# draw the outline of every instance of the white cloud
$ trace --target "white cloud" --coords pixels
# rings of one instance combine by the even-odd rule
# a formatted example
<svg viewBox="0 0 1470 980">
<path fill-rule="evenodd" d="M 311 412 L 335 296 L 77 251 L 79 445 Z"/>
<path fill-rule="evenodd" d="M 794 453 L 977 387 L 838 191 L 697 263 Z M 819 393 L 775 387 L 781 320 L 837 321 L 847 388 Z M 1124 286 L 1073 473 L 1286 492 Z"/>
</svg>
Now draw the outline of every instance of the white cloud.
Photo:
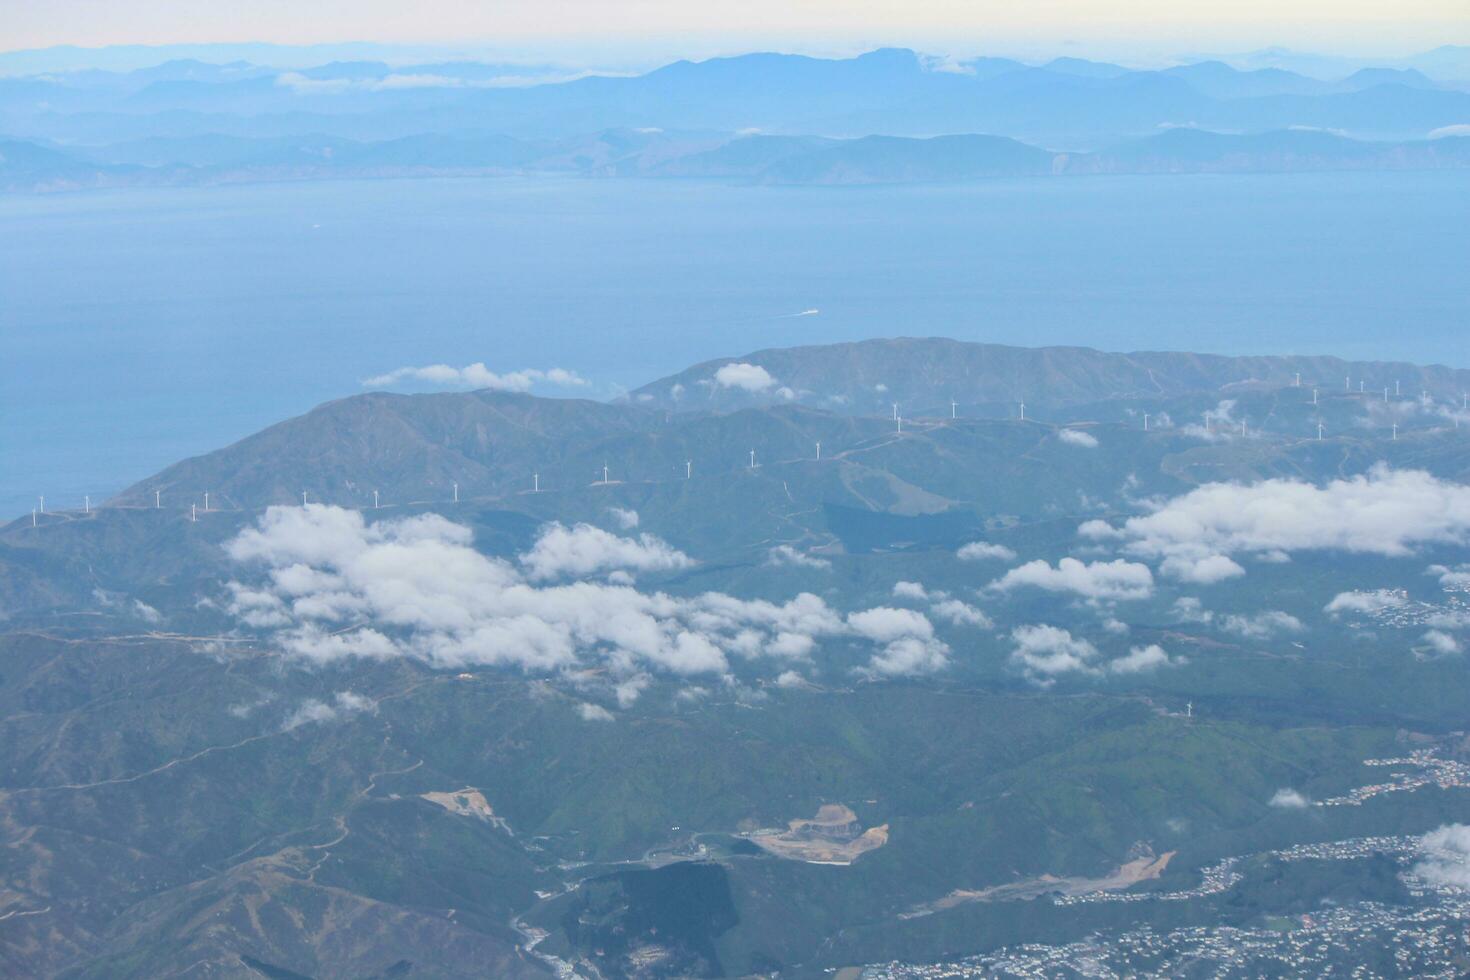
<svg viewBox="0 0 1470 980">
<path fill-rule="evenodd" d="M 892 587 L 892 594 L 897 598 L 910 599 L 922 602 L 928 598 L 928 593 L 924 586 L 920 583 L 908 581 L 899 581 Z"/>
<path fill-rule="evenodd" d="M 1172 608 L 1175 615 L 1184 622 L 1200 624 L 1206 624 L 1212 621 L 1214 617 L 1213 612 L 1203 608 L 1201 601 L 1195 597 L 1185 596 L 1177 599 Z"/>
<path fill-rule="evenodd" d="M 1440 827 L 1424 836 L 1419 843 L 1419 851 L 1424 860 L 1414 866 L 1413 872 L 1433 886 L 1470 889 L 1470 827 L 1462 824 L 1448 824 Z"/>
<path fill-rule="evenodd" d="M 640 516 L 636 510 L 613 507 L 608 510 L 615 521 L 623 530 L 631 530 L 637 528 L 640 522 Z"/>
<path fill-rule="evenodd" d="M 615 569 L 637 572 L 674 570 L 693 566 L 692 559 L 653 535 L 643 534 L 636 539 L 621 537 L 590 525 L 579 524 L 570 528 L 554 522 L 543 529 L 531 550 L 520 556 L 520 560 L 535 581 L 566 577 L 580 577 Z"/>
<path fill-rule="evenodd" d="M 344 715 L 376 710 L 376 704 L 370 699 L 350 691 L 337 692 L 331 704 L 311 697 L 303 701 L 284 722 L 283 729 L 289 731 L 306 724 L 328 722 Z"/>
<path fill-rule="evenodd" d="M 957 550 L 956 555 L 959 559 L 967 561 L 975 561 L 991 559 L 1006 561 L 1015 560 L 1016 553 L 1006 546 L 980 541 L 964 544 Z"/>
<path fill-rule="evenodd" d="M 774 566 L 786 566 L 817 569 L 827 569 L 831 568 L 831 561 L 802 552 L 790 545 L 783 544 L 771 548 L 767 556 L 767 564 Z"/>
<path fill-rule="evenodd" d="M 1030 679 L 1044 686 L 1054 683 L 1055 677 L 1064 673 L 1075 672 L 1087 674 L 1097 673 L 1091 662 L 1099 656 L 1096 647 L 1085 639 L 1074 637 L 1068 630 L 1048 625 L 1027 625 L 1014 628 L 1010 636 L 1014 644 L 1011 660 L 1024 671 Z"/>
<path fill-rule="evenodd" d="M 1425 632 L 1421 638 L 1421 642 L 1425 644 L 1429 651 L 1438 655 L 1445 656 L 1461 653 L 1462 649 L 1460 642 L 1453 636 L 1443 630 L 1432 629 Z"/>
<path fill-rule="evenodd" d="M 1402 590 L 1380 589 L 1369 591 L 1350 591 L 1337 594 L 1324 608 L 1324 612 L 1334 617 L 1347 613 L 1355 613 L 1369 616 L 1391 609 L 1400 608 L 1408 604 L 1408 594 Z"/>
<path fill-rule="evenodd" d="M 1223 580 L 1244 575 L 1245 571 L 1238 563 L 1224 555 L 1216 554 L 1200 558 L 1192 558 L 1181 555 L 1175 555 L 1165 559 L 1160 566 L 1161 573 L 1185 582 L 1197 584 L 1213 584 Z"/>
<path fill-rule="evenodd" d="M 786 688 L 793 688 L 807 686 L 808 682 L 805 677 L 796 671 L 792 670 L 787 670 L 778 675 L 775 682 L 779 687 Z"/>
<path fill-rule="evenodd" d="M 1098 520 L 1085 523 L 1078 532 L 1087 538 L 1122 541 L 1126 553 L 1139 557 L 1198 561 L 1218 555 L 1323 549 L 1401 557 L 1423 544 L 1461 544 L 1470 542 L 1470 487 L 1415 470 L 1394 470 L 1380 464 L 1365 475 L 1331 481 L 1322 487 L 1294 480 L 1274 479 L 1251 484 L 1211 483 L 1168 501 L 1148 515 L 1130 518 L 1118 529 Z"/>
<path fill-rule="evenodd" d="M 974 606 L 957 599 L 949 598 L 931 605 L 931 612 L 939 618 L 956 626 L 969 626 L 981 629 L 991 629 L 994 625 L 993 621 L 982 611 Z"/>
<path fill-rule="evenodd" d="M 715 383 L 724 388 L 735 388 L 754 393 L 765 391 L 777 385 L 776 379 L 763 367 L 743 362 L 731 362 L 721 366 L 714 374 Z"/>
<path fill-rule="evenodd" d="M 1449 567 L 1442 565 L 1433 565 L 1428 568 L 1428 573 L 1436 575 L 1442 588 L 1447 590 L 1464 591 L 1470 590 L 1470 565 L 1460 564 L 1453 567 Z"/>
<path fill-rule="evenodd" d="M 1309 799 L 1299 791 L 1289 788 L 1282 788 L 1277 790 L 1270 800 L 1269 805 L 1273 807 L 1285 809 L 1300 809 L 1307 808 L 1310 804 Z"/>
<path fill-rule="evenodd" d="M 560 368 L 540 369 L 526 369 L 499 374 L 490 371 L 482 361 L 459 368 L 444 364 L 400 368 L 362 381 L 363 387 L 376 388 L 388 387 L 407 381 L 443 386 L 518 392 L 526 392 L 540 382 L 562 387 L 579 387 L 589 384 L 575 372 Z"/>
<path fill-rule="evenodd" d="M 1031 586 L 1051 591 L 1070 592 L 1092 599 L 1136 600 L 1148 598 L 1153 592 L 1153 575 L 1146 565 L 1118 559 L 1110 562 L 1097 561 L 1086 563 L 1072 557 L 1063 557 L 1055 568 L 1044 560 L 1038 559 L 1013 569 L 991 584 L 991 588 L 1004 591 L 1021 586 Z"/>
<path fill-rule="evenodd" d="M 603 707 L 589 702 L 583 702 L 578 705 L 577 710 L 579 717 L 585 721 L 611 722 L 615 717 L 610 711 Z"/>
<path fill-rule="evenodd" d="M 847 624 L 857 635 L 883 645 L 883 649 L 871 658 L 866 672 L 871 676 L 900 676 L 935 672 L 947 665 L 948 646 L 935 638 L 932 623 L 921 613 L 912 610 L 887 607 L 877 607 L 848 615 Z"/>
<path fill-rule="evenodd" d="M 1470 124 L 1465 124 L 1452 124 L 1431 130 L 1426 137 L 1431 140 L 1454 136 L 1470 136 Z"/>
<path fill-rule="evenodd" d="M 1058 437 L 1061 442 L 1077 447 L 1090 449 L 1098 447 L 1099 442 L 1095 436 L 1081 430 L 1068 428 L 1063 428 L 1058 433 Z"/>
<path fill-rule="evenodd" d="M 1184 658 L 1171 659 L 1165 651 L 1157 644 L 1132 647 L 1127 655 L 1113 660 L 1107 664 L 1107 670 L 1112 673 L 1123 674 L 1135 674 L 1154 670 L 1161 667 L 1176 665 L 1183 662 Z"/>
<path fill-rule="evenodd" d="M 1223 616 L 1220 620 L 1220 628 L 1247 639 L 1260 640 L 1269 638 L 1279 633 L 1300 633 L 1306 628 L 1299 619 L 1283 611 L 1269 610 L 1251 614 L 1232 614 Z"/>
<path fill-rule="evenodd" d="M 726 675 L 729 653 L 747 657 L 806 658 L 823 639 L 855 638 L 878 646 L 869 664 L 872 674 L 934 671 L 945 664 L 948 648 L 933 636 L 933 625 L 921 612 L 884 608 L 854 612 L 847 619 L 814 594 L 802 593 L 785 603 L 741 599 L 715 591 L 688 598 L 641 592 L 629 585 L 584 581 L 537 584 L 578 569 L 594 572 L 607 568 L 606 551 L 642 567 L 678 564 L 662 541 L 619 539 L 602 530 L 567 544 L 531 550 L 520 565 L 476 553 L 471 530 L 436 515 L 367 523 L 360 512 L 313 504 L 303 507 L 275 507 L 225 545 L 227 554 L 250 573 L 248 582 L 227 582 L 226 609 L 244 625 L 264 632 L 284 652 L 323 663 L 350 657 L 414 657 L 435 666 L 504 665 L 535 673 L 578 671 L 594 664 L 605 668 L 615 686 L 646 672 Z M 553 524 L 537 543 L 561 541 L 572 532 Z"/>
</svg>

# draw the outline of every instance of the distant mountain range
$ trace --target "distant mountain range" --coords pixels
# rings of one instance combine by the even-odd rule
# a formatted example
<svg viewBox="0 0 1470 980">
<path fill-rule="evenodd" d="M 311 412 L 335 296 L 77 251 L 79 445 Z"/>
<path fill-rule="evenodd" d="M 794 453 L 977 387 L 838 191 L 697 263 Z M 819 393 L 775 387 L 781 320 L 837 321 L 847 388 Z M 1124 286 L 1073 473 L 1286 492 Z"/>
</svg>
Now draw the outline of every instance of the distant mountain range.
<svg viewBox="0 0 1470 980">
<path fill-rule="evenodd" d="M 0 138 L 0 191 L 33 192 L 99 187 L 237 183 L 248 181 L 400 176 L 569 174 L 597 177 L 705 177 L 773 184 L 859 184 L 960 181 L 990 177 L 1120 174 L 1462 169 L 1470 166 L 1470 134 L 1404 142 L 1367 142 L 1314 130 L 1283 130 L 1254 134 L 1225 134 L 1193 129 L 1175 129 L 1092 153 L 1055 153 L 1002 136 L 956 135 L 922 139 L 889 136 L 837 139 L 813 136 L 742 136 L 614 130 L 565 140 L 528 140 L 500 135 L 421 135 L 377 142 L 362 142 L 332 137 L 247 138 L 218 135 L 147 139 L 82 150 Z"/>
<path fill-rule="evenodd" d="M 975 133 L 1001 136 L 1058 151 L 1094 151 L 1181 125 L 1240 134 L 1301 127 L 1332 130 L 1359 140 L 1404 142 L 1470 123 L 1470 83 L 1412 68 L 1367 67 L 1326 80 L 1275 67 L 1240 70 L 1216 59 L 1150 72 L 1077 59 L 1058 59 L 1037 67 L 998 57 L 943 64 L 907 49 L 881 49 L 847 60 L 765 53 L 670 64 L 641 75 L 576 77 L 554 67 L 454 61 L 393 64 L 375 60 L 346 60 L 293 70 L 234 60 L 219 64 L 189 58 L 131 71 L 85 71 L 0 77 L 0 134 L 88 154 L 112 145 L 163 147 L 157 140 L 342 140 L 373 145 L 432 134 L 472 142 L 490 133 L 536 142 L 576 139 L 589 132 L 625 130 L 853 138 L 875 134 L 916 138 Z M 156 165 L 188 163 L 187 155 L 154 159 Z"/>
<path fill-rule="evenodd" d="M 1330 357 L 1232 357 L 1172 352 L 1112 353 L 1077 347 L 1024 348 L 932 338 L 900 338 L 762 351 L 699 364 L 638 389 L 619 402 L 543 398 L 498 391 L 412 395 L 368 393 L 331 402 L 208 455 L 183 461 L 118 494 L 113 503 L 150 507 L 158 490 L 171 499 L 210 487 L 218 507 L 245 509 L 309 499 L 361 506 L 377 490 L 394 502 L 448 498 L 456 481 L 482 494 L 515 495 L 540 487 L 586 486 L 611 462 L 615 481 L 656 482 L 682 477 L 687 463 L 703 474 L 738 467 L 753 446 L 769 459 L 802 459 L 819 440 L 831 451 L 891 434 L 893 413 L 922 422 L 956 415 L 973 420 L 1014 420 L 1025 402 L 1030 420 L 1141 423 L 1141 411 L 1192 420 L 1227 398 L 1245 405 L 1303 381 L 1292 408 L 1255 411 L 1249 427 L 1297 439 L 1315 431 L 1300 412 L 1313 386 L 1322 387 L 1322 412 L 1354 413 L 1391 387 L 1415 404 L 1421 393 L 1454 406 L 1470 387 L 1470 370 L 1380 362 L 1352 362 Z M 1444 418 L 1421 412 L 1412 424 L 1439 424 Z M 1349 427 L 1332 416 L 1335 436 Z"/>
</svg>

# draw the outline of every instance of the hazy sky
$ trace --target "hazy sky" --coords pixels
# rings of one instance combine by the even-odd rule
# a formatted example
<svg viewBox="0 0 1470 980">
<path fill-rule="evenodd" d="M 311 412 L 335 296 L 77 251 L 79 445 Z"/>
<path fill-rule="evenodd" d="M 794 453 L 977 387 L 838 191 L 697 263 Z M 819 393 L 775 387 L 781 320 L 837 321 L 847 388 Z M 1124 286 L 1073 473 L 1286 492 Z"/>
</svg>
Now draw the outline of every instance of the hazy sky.
<svg viewBox="0 0 1470 980">
<path fill-rule="evenodd" d="M 503 50 L 698 54 L 766 47 L 833 53 L 874 44 L 906 44 L 961 54 L 1075 47 L 1090 52 L 1221 51 L 1276 44 L 1346 54 L 1393 54 L 1470 41 L 1470 0 L 1089 0 L 749 0 L 739 3 L 699 0 L 0 0 L 0 47 L 10 50 L 66 44 L 87 46 L 222 41 L 297 43 L 358 40 L 488 45 Z"/>
</svg>

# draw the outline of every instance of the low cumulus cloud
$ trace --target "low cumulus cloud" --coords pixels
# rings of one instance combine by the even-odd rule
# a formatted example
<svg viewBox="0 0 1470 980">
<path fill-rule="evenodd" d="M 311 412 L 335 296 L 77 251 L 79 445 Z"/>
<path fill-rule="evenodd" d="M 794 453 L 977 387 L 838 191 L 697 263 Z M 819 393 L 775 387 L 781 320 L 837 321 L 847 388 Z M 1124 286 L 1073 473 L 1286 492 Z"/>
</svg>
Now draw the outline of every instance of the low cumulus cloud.
<svg viewBox="0 0 1470 980">
<path fill-rule="evenodd" d="M 1293 615 L 1276 609 L 1247 614 L 1231 614 L 1223 616 L 1218 621 L 1221 629 L 1246 639 L 1263 640 L 1285 633 L 1299 633 L 1305 630 L 1304 624 Z"/>
<path fill-rule="evenodd" d="M 981 610 L 970 604 L 956 598 L 947 598 L 934 603 L 930 608 L 931 613 L 940 619 L 953 625 L 971 627 L 982 629 L 993 629 L 994 622 Z"/>
<path fill-rule="evenodd" d="M 1092 449 L 1098 447 L 1099 443 L 1096 437 L 1082 430 L 1067 428 L 1063 428 L 1058 433 L 1058 438 L 1062 443 L 1081 448 Z"/>
<path fill-rule="evenodd" d="M 1170 658 L 1164 649 L 1155 643 L 1149 645 L 1132 647 L 1127 655 L 1114 659 L 1107 664 L 1107 671 L 1116 674 L 1136 674 L 1150 672 L 1163 667 L 1179 665 L 1187 661 L 1182 657 Z"/>
<path fill-rule="evenodd" d="M 1289 788 L 1281 788 L 1276 791 L 1269 802 L 1270 806 L 1283 809 L 1303 809 L 1310 806 L 1310 800 L 1299 791 Z"/>
<path fill-rule="evenodd" d="M 766 563 L 772 566 L 780 567 L 784 566 L 791 567 L 814 569 L 830 569 L 832 564 L 829 560 L 814 556 L 801 551 L 790 545 L 784 544 L 771 548 L 767 555 Z"/>
<path fill-rule="evenodd" d="M 581 387 L 589 383 L 575 372 L 560 368 L 540 369 L 526 369 L 499 374 L 489 370 L 482 361 L 458 368 L 444 364 L 439 364 L 416 367 L 402 367 L 386 373 L 365 379 L 361 382 L 364 387 L 383 388 L 407 382 L 415 382 L 440 386 L 516 392 L 527 392 L 539 382 L 562 387 Z"/>
<path fill-rule="evenodd" d="M 1430 629 L 1423 634 L 1420 641 L 1424 648 L 1425 652 L 1439 656 L 1448 656 L 1462 653 L 1462 647 L 1459 641 L 1452 635 L 1442 629 Z"/>
<path fill-rule="evenodd" d="M 713 380 L 719 387 L 737 389 L 755 393 L 764 392 L 777 386 L 777 380 L 763 367 L 743 362 L 732 362 L 721 366 L 714 374 Z"/>
<path fill-rule="evenodd" d="M 1145 564 L 1122 560 L 1085 562 L 1065 556 L 1054 567 L 1044 560 L 1038 559 L 1012 569 L 991 584 L 990 588 L 1004 592 L 1026 585 L 1054 592 L 1070 592 L 1089 599 L 1104 600 L 1130 600 L 1145 599 L 1152 595 L 1154 585 L 1152 572 Z"/>
<path fill-rule="evenodd" d="M 956 555 L 960 560 L 969 561 L 993 560 L 1010 561 L 1016 559 L 1016 553 L 1010 548 L 1003 545 L 980 541 L 966 543 L 957 550 Z"/>
<path fill-rule="evenodd" d="M 307 724 L 330 722 L 351 714 L 374 711 L 377 707 L 370 699 L 350 691 L 338 691 L 331 703 L 312 698 L 304 700 L 287 718 L 283 725 L 283 730 L 290 731 Z"/>
<path fill-rule="evenodd" d="M 618 684 L 647 672 L 727 675 L 730 657 L 805 658 L 821 641 L 844 640 L 876 646 L 866 669 L 871 677 L 936 671 L 946 665 L 948 650 L 922 612 L 883 607 L 842 615 L 817 596 L 805 592 L 784 603 L 742 599 L 715 591 L 688 598 L 640 591 L 629 584 L 565 579 L 608 570 L 684 567 L 691 559 L 656 538 L 621 538 L 596 528 L 550 525 L 517 562 L 488 557 L 474 550 L 472 530 L 433 514 L 368 524 L 360 512 L 314 504 L 273 508 L 224 546 L 244 574 L 227 584 L 227 609 L 244 625 L 263 631 L 283 652 L 321 663 L 353 657 L 414 657 L 435 666 L 501 665 L 538 673 L 567 672 L 594 666 L 606 668 Z"/>
<path fill-rule="evenodd" d="M 1380 463 L 1364 475 L 1332 481 L 1321 487 L 1297 480 L 1273 479 L 1250 484 L 1218 483 L 1205 485 L 1160 505 L 1150 514 L 1129 518 L 1118 528 L 1097 519 L 1079 527 L 1081 536 L 1100 542 L 1116 541 L 1128 555 L 1165 561 L 1168 573 L 1197 582 L 1216 575 L 1234 576 L 1235 570 L 1215 559 L 1244 553 L 1274 557 L 1300 550 L 1328 550 L 1396 557 L 1411 555 L 1421 545 L 1470 543 L 1470 487 L 1416 470 L 1394 470 Z M 1205 579 L 1188 577 L 1204 573 Z"/>
<path fill-rule="evenodd" d="M 531 550 L 519 557 L 533 580 L 546 580 L 566 577 L 581 577 L 614 570 L 633 572 L 668 571 L 691 567 L 695 561 L 654 535 L 644 533 L 637 538 L 622 537 L 591 525 L 581 524 L 570 527 L 554 523 L 543 528 Z M 637 516 L 633 513 L 631 526 L 636 526 Z"/>
<path fill-rule="evenodd" d="M 624 530 L 631 530 L 637 528 L 640 523 L 640 516 L 636 510 L 611 507 L 609 513 L 616 523 Z"/>
<path fill-rule="evenodd" d="M 1422 860 L 1413 867 L 1414 874 L 1434 886 L 1470 889 L 1470 826 L 1456 823 L 1442 826 L 1420 838 L 1418 849 Z"/>
<path fill-rule="evenodd" d="M 1052 684 L 1057 676 L 1068 673 L 1096 673 L 1093 663 L 1099 656 L 1097 648 L 1086 639 L 1075 637 L 1066 629 L 1048 625 L 1025 625 L 1014 628 L 1011 634 L 1013 646 L 1011 661 L 1033 681 L 1044 686 Z"/>
<path fill-rule="evenodd" d="M 1405 590 L 1379 589 L 1366 591 L 1350 591 L 1338 593 L 1324 608 L 1324 612 L 1335 618 L 1347 614 L 1355 614 L 1371 616 L 1388 610 L 1401 608 L 1409 604 L 1409 599 Z"/>
</svg>

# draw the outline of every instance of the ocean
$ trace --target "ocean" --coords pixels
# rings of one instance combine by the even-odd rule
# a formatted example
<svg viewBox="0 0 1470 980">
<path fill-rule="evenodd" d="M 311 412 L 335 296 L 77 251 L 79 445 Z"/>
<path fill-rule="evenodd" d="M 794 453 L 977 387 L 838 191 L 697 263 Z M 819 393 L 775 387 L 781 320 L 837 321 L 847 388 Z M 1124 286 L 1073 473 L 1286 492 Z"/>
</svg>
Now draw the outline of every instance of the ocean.
<svg viewBox="0 0 1470 980">
<path fill-rule="evenodd" d="M 939 336 L 1022 345 L 1077 344 L 1113 350 L 1170 349 L 1231 353 L 1318 353 L 1470 366 L 1470 174 L 1437 172 L 997 180 L 945 186 L 772 188 L 703 181 L 509 178 L 313 182 L 0 197 L 0 518 L 27 514 L 41 493 L 54 509 L 96 501 L 180 458 L 209 451 L 326 400 L 361 392 L 363 379 L 405 366 L 483 362 L 493 371 L 562 367 L 590 380 L 587 389 L 541 389 L 544 393 L 605 398 L 701 360 L 763 348 L 885 336 Z"/>
</svg>

